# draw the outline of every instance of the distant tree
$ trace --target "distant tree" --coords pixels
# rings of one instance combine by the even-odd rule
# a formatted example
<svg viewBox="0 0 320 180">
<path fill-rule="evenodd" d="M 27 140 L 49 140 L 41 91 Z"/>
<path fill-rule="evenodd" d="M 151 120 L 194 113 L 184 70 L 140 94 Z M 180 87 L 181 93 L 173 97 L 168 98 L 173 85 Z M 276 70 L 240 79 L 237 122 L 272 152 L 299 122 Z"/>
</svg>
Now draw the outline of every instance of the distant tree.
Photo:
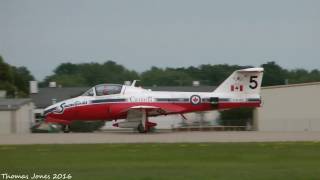
<svg viewBox="0 0 320 180">
<path fill-rule="evenodd" d="M 54 71 L 55 74 L 75 74 L 79 72 L 79 66 L 75 64 L 69 63 L 63 63 L 57 67 Z"/>
<path fill-rule="evenodd" d="M 208 65 L 201 65 L 198 67 L 191 66 L 187 68 L 168 68 L 164 69 L 153 67 L 149 70 L 146 71 L 141 74 L 142 80 L 142 84 L 145 85 L 174 86 L 180 85 L 181 86 L 192 85 L 192 81 L 195 80 L 200 81 L 202 85 L 218 85 L 221 83 L 235 70 L 248 67 L 249 66 L 226 65 L 228 64 L 216 65 L 212 65 L 206 64 Z"/>
<path fill-rule="evenodd" d="M 72 87 L 87 86 L 86 81 L 80 74 L 62 74 L 58 75 L 55 75 L 49 76 L 44 79 L 46 80 L 39 85 L 42 87 L 47 87 L 49 84 L 49 82 L 55 82 L 60 85 L 62 85 L 65 87 Z"/>
<path fill-rule="evenodd" d="M 79 63 L 81 64 L 64 63 L 60 65 L 54 70 L 54 74 L 45 78 L 44 82 L 41 83 L 41 86 L 47 86 L 50 81 L 55 81 L 60 85 L 69 87 L 76 86 L 91 86 L 102 83 L 122 83 L 128 80 L 140 79 L 141 80 L 140 84 L 144 86 L 151 86 L 155 85 L 160 86 L 187 86 L 192 85 L 192 81 L 197 80 L 203 85 L 213 85 L 217 86 L 223 82 L 233 71 L 244 68 L 248 68 L 252 66 L 245 66 L 222 64 L 218 64 L 214 65 L 208 64 L 201 65 L 197 67 L 191 66 L 186 68 L 182 67 L 176 68 L 163 68 L 153 67 L 145 71 L 139 75 L 137 72 L 129 70 L 113 61 L 108 61 L 102 64 L 98 63 Z M 307 82 L 320 81 L 320 74 L 319 70 L 308 71 L 303 69 L 288 70 L 283 68 L 275 62 L 271 61 L 261 65 L 265 70 L 262 86 L 280 85 L 285 84 L 286 80 L 290 83 L 302 83 Z"/>
<path fill-rule="evenodd" d="M 7 97 L 11 98 L 16 97 L 16 87 L 11 83 L 7 81 L 3 81 L 1 82 L 0 83 L 0 90 L 5 90 L 7 95 Z"/>
<path fill-rule="evenodd" d="M 311 82 L 319 80 L 319 76 L 320 77 L 318 73 L 320 71 L 315 71 L 315 70 L 309 73 L 307 70 L 303 69 L 294 69 L 296 70 L 291 70 L 288 74 L 288 79 L 289 83 L 293 84 L 294 83 L 302 83 Z"/>
<path fill-rule="evenodd" d="M 65 87 L 86 86 L 92 86 L 97 84 L 106 83 L 122 83 L 127 80 L 139 79 L 139 75 L 135 71 L 131 71 L 113 61 L 108 61 L 102 64 L 98 63 L 79 63 L 81 64 L 64 63 L 58 66 L 54 71 L 55 74 L 47 77 L 45 79 L 41 84 L 42 87 L 47 85 L 52 81 L 58 82 L 56 83 Z"/>
<path fill-rule="evenodd" d="M 16 88 L 13 83 L 13 76 L 11 66 L 9 64 L 5 63 L 1 55 L 0 58 L 0 90 L 5 90 L 7 94 L 8 97 L 13 97 L 15 96 Z"/>
<path fill-rule="evenodd" d="M 0 55 L 0 89 L 2 90 L 6 90 L 8 98 L 9 97 L 27 97 L 29 93 L 29 81 L 34 79 L 34 78 L 31 74 L 26 67 L 18 67 L 10 66 L 9 64 L 5 63 L 2 57 Z"/>
<path fill-rule="evenodd" d="M 33 80 L 34 80 L 34 78 L 31 74 L 29 70 L 25 67 L 14 67 L 13 65 L 12 69 L 13 77 L 14 84 L 18 91 L 16 92 L 18 93 L 17 96 L 20 97 L 27 97 L 29 94 L 29 82 Z"/>
<path fill-rule="evenodd" d="M 320 81 L 320 71 L 316 69 L 315 69 L 311 71 L 309 75 L 310 76 L 310 80 L 311 82 Z"/>
<path fill-rule="evenodd" d="M 265 72 L 263 77 L 262 86 L 283 85 L 285 82 L 288 77 L 288 71 L 284 69 L 273 61 L 260 65 L 264 68 L 264 72 Z"/>
<path fill-rule="evenodd" d="M 0 57 L 0 81 L 3 82 L 8 82 L 12 83 L 13 81 L 13 77 L 11 67 L 9 64 L 5 63 L 1 55 Z"/>
<path fill-rule="evenodd" d="M 212 65 L 206 64 L 208 65 L 203 65 L 199 66 L 199 71 L 203 73 L 199 73 L 200 77 L 197 77 L 202 80 L 207 80 L 208 85 L 214 85 L 216 86 L 222 83 L 224 80 L 230 76 L 232 72 L 239 69 L 247 68 L 250 66 L 242 66 L 234 65 L 222 64 Z"/>
</svg>

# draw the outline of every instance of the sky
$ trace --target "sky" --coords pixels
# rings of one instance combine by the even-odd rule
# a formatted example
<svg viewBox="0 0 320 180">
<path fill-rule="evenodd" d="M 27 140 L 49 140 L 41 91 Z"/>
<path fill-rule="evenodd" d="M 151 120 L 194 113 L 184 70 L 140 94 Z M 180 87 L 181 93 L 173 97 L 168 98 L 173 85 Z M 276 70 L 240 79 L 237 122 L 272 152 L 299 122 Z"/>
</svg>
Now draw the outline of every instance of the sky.
<svg viewBox="0 0 320 180">
<path fill-rule="evenodd" d="M 320 1 L 302 0 L 224 0 L 218 1 L 212 0 L 89 0 L 0 0 L 0 54 L 8 64 L 19 66 L 26 66 L 38 80 L 43 80 L 44 77 L 52 74 L 54 69 L 61 63 L 68 62 L 76 63 L 91 62 L 97 62 L 102 63 L 108 60 L 112 60 L 130 69 L 140 72 L 147 70 L 152 66 L 165 67 L 180 67 L 197 66 L 201 64 L 233 64 L 258 66 L 269 61 L 275 61 L 281 66 L 291 69 L 299 68 L 312 69 L 320 69 Z"/>
</svg>

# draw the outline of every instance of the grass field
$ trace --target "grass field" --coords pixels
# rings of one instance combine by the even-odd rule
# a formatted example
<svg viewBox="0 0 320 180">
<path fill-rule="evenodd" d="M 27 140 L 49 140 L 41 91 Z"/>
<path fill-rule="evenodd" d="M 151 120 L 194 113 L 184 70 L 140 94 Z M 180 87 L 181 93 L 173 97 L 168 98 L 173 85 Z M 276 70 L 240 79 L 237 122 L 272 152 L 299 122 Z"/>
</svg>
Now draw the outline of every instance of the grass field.
<svg viewBox="0 0 320 180">
<path fill-rule="evenodd" d="M 209 179 L 302 179 L 306 180 L 313 179 L 320 179 L 320 142 L 299 142 L 297 143 L 208 143 L 180 144 L 112 144 L 68 145 L 20 145 L 0 146 L 0 174 L 4 173 L 15 174 L 29 174 L 29 180 L 32 173 L 43 174 L 49 174 L 52 180 L 52 173 L 70 173 L 75 180 L 82 179 L 123 179 L 127 180 L 136 179 L 148 180 L 155 179 L 173 179 L 177 180 L 196 179 L 198 180 Z"/>
</svg>

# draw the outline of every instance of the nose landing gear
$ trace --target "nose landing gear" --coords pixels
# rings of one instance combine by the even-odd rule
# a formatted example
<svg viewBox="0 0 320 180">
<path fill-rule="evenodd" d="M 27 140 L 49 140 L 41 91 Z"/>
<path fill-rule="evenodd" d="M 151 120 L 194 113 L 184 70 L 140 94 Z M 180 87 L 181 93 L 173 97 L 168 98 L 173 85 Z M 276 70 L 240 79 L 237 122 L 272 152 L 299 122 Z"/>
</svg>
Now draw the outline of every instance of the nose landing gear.
<svg viewBox="0 0 320 180">
<path fill-rule="evenodd" d="M 69 125 L 62 125 L 62 131 L 65 133 L 69 133 L 70 132 L 70 128 Z"/>
</svg>

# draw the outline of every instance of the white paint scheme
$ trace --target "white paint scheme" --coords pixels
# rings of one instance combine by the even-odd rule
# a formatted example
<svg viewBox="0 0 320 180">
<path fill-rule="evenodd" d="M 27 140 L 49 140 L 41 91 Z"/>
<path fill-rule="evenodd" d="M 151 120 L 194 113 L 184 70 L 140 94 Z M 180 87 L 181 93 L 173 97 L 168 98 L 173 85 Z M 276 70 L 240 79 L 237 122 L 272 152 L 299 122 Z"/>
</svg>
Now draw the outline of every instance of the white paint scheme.
<svg viewBox="0 0 320 180">
<path fill-rule="evenodd" d="M 247 68 L 249 69 L 238 70 L 232 73 L 233 74 L 223 82 L 214 92 L 215 93 L 226 96 L 237 97 L 258 98 L 259 98 L 261 82 L 262 82 L 263 72 L 263 68 Z M 230 93 L 230 86 L 232 85 L 243 85 L 244 87 L 243 91 L 235 91 L 235 93 Z M 251 85 L 253 86 L 256 84 L 252 81 L 257 81 L 257 87 L 253 89 L 251 88 L 246 88 Z M 251 78 L 251 83 L 250 81 L 250 77 L 253 77 L 256 76 L 256 78 Z"/>
<path fill-rule="evenodd" d="M 94 90 L 94 96 L 81 96 L 63 101 L 48 107 L 46 110 L 54 107 L 62 103 L 72 103 L 78 101 L 86 101 L 100 99 L 104 99 L 107 97 L 111 99 L 122 98 L 127 98 L 133 101 L 130 102 L 155 102 L 154 98 L 189 98 L 193 95 L 198 95 L 202 98 L 216 97 L 227 98 L 234 98 L 235 102 L 243 100 L 247 98 L 260 98 L 260 90 L 263 73 L 263 68 L 247 68 L 249 69 L 238 70 L 234 72 L 213 92 L 182 92 L 160 91 L 153 91 L 139 87 L 135 87 L 135 80 L 130 87 L 124 84 L 120 94 L 109 95 L 105 96 L 96 96 Z M 243 92 L 237 91 L 231 92 L 229 87 L 233 84 L 239 84 L 243 85 Z M 257 82 L 257 86 L 254 90 L 248 87 L 252 85 L 252 81 L 250 84 L 250 77 L 256 76 L 258 77 L 253 80 Z M 240 77 L 240 79 L 236 78 Z"/>
<path fill-rule="evenodd" d="M 92 94 L 87 96 L 87 94 L 60 102 L 46 108 L 45 111 L 56 108 L 53 113 L 62 115 L 65 109 L 78 106 L 85 106 L 89 103 L 95 101 L 118 99 L 125 99 L 127 104 L 132 103 L 141 103 L 143 104 L 131 107 L 122 111 L 128 113 L 127 121 L 131 122 L 129 113 L 139 108 L 141 112 L 140 121 L 144 127 L 148 121 L 147 118 L 148 115 L 152 116 L 174 113 L 198 111 L 206 111 L 211 109 L 210 102 L 209 103 L 210 98 L 218 98 L 228 103 L 248 103 L 251 99 L 258 100 L 260 106 L 260 90 L 263 73 L 263 68 L 247 68 L 249 69 L 238 70 L 234 72 L 213 92 L 179 92 L 157 91 L 153 91 L 139 87 L 135 87 L 136 81 L 133 82 L 131 86 L 123 85 L 121 91 L 114 94 L 112 94 L 97 96 L 99 87 L 99 85 L 92 88 Z M 159 99 L 174 99 L 179 102 L 183 102 L 189 105 L 189 103 L 196 105 L 199 99 L 200 102 L 208 99 L 207 105 L 210 105 L 202 108 L 196 108 L 188 106 L 188 109 L 173 102 L 159 101 Z M 142 103 L 164 103 L 163 107 L 152 105 L 146 105 Z M 157 111 L 149 112 L 150 109 L 158 110 L 161 109 L 164 113 Z M 128 123 L 122 123 L 123 126 L 128 126 Z M 108 86 L 113 88 L 111 84 L 108 84 Z M 196 100 L 193 101 L 193 96 Z M 147 108 L 149 114 L 147 114 Z"/>
</svg>

